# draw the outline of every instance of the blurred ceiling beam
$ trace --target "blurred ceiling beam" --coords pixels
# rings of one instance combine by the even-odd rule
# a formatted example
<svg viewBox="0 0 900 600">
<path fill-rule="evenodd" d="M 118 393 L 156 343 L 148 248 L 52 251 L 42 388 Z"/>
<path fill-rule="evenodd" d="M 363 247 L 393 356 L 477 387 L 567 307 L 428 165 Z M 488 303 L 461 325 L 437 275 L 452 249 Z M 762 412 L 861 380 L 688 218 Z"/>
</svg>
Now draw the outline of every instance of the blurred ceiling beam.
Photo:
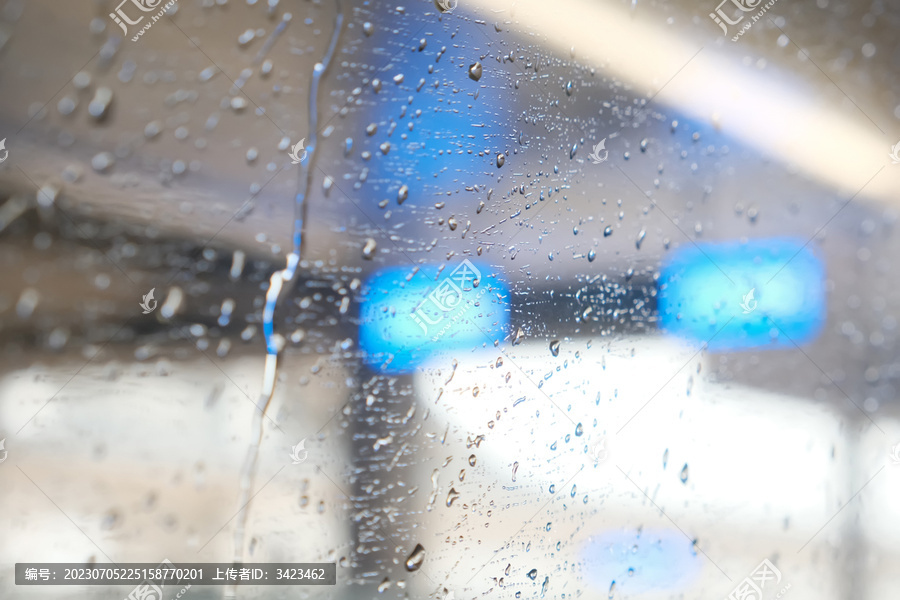
<svg viewBox="0 0 900 600">
<path fill-rule="evenodd" d="M 643 19 L 625 4 L 603 3 L 591 0 L 467 0 L 463 10 L 471 9 L 488 23 L 507 20 L 538 33 L 547 47 L 564 57 L 574 48 L 578 62 L 595 65 L 641 91 L 657 105 L 668 105 L 696 119 L 713 123 L 721 132 L 784 164 L 790 172 L 798 172 L 835 190 L 841 197 L 863 199 L 893 206 L 900 204 L 900 165 L 894 165 L 888 153 L 897 141 L 892 139 L 848 97 L 841 92 L 841 105 L 822 99 L 836 97 L 834 82 L 819 71 L 814 81 L 795 72 L 797 65 L 779 64 L 780 55 L 764 56 L 769 64 L 764 70 L 742 66 L 742 61 L 754 48 L 724 40 L 724 44 L 711 41 L 720 32 L 711 19 L 709 42 L 689 36 L 695 27 L 663 27 Z M 684 15 L 682 22 L 687 24 L 694 15 Z M 706 8 L 691 6 L 705 16 Z M 710 1 L 709 12 L 716 6 Z"/>
</svg>

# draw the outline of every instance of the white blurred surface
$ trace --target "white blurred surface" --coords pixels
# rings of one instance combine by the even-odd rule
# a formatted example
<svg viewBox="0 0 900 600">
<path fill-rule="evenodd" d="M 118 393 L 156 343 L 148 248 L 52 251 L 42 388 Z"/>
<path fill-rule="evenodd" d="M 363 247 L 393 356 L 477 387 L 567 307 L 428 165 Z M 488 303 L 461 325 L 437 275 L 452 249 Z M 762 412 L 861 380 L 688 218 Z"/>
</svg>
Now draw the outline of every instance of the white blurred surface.
<svg viewBox="0 0 900 600">
<path fill-rule="evenodd" d="M 563 341 L 560 356 L 553 358 L 543 342 L 512 347 L 499 368 L 495 365 L 498 350 L 460 360 L 451 380 L 448 365 L 432 365 L 433 372 L 416 375 L 417 396 L 439 422 L 449 423 L 447 439 L 486 438 L 470 451 L 477 456 L 477 468 L 466 468 L 464 481 L 440 475 L 436 506 L 423 525 L 435 539 L 478 540 L 471 552 L 457 553 L 451 581 L 458 585 L 475 575 L 472 591 L 488 584 L 509 562 L 522 568 L 523 560 L 543 573 L 561 563 L 572 564 L 572 585 L 593 595 L 608 592 L 609 582 L 589 584 L 593 560 L 586 545 L 603 533 L 642 528 L 678 534 L 687 550 L 695 538 L 701 551 L 695 558 L 701 575 L 678 589 L 662 589 L 633 596 L 656 599 L 684 593 L 691 597 L 724 597 L 765 558 L 774 559 L 794 599 L 836 599 L 842 597 L 841 554 L 833 549 L 849 542 L 848 531 L 856 526 L 860 505 L 868 506 L 867 532 L 878 530 L 878 554 L 894 557 L 900 549 L 900 532 L 878 525 L 894 516 L 887 476 L 866 493 L 871 502 L 846 504 L 858 489 L 857 470 L 873 474 L 878 460 L 865 461 L 833 449 L 853 448 L 858 435 L 837 412 L 809 400 L 708 382 L 702 373 L 709 358 L 660 335 L 589 345 L 582 339 Z M 544 392 L 585 429 L 582 436 L 575 436 L 575 426 L 512 365 L 543 384 Z M 609 459 L 597 465 L 586 451 L 602 436 L 608 439 Z M 450 510 L 444 503 L 451 487 L 461 494 Z M 446 455 L 465 456 L 466 450 L 449 446 Z M 551 577 L 554 594 L 562 591 L 559 579 Z M 527 520 L 528 524 L 510 545 L 506 544 Z M 688 465 L 688 480 L 683 484 L 679 473 Z M 519 462 L 514 482 L 511 469 Z M 549 534 L 541 529 L 552 521 Z"/>
</svg>

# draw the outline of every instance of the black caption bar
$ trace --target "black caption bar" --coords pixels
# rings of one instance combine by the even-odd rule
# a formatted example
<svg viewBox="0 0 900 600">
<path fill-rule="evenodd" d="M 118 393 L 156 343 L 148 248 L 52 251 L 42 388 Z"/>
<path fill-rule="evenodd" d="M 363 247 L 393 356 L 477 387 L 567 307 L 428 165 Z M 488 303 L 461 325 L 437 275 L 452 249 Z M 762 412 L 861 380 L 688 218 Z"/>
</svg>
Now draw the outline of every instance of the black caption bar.
<svg viewBox="0 0 900 600">
<path fill-rule="evenodd" d="M 336 563 L 184 563 L 174 564 L 167 561 L 163 563 L 100 563 L 89 565 L 81 563 L 15 563 L 15 585 L 126 585 L 143 586 L 148 590 L 160 590 L 163 586 L 206 585 L 336 585 Z"/>
</svg>

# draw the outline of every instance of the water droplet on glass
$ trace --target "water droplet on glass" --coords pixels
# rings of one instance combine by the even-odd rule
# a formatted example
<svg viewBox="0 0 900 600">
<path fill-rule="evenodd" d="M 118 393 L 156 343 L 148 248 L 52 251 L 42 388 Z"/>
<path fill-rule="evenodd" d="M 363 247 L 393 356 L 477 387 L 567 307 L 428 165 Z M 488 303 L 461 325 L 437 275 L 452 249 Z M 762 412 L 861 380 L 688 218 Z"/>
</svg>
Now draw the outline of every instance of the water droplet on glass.
<svg viewBox="0 0 900 600">
<path fill-rule="evenodd" d="M 531 580 L 535 580 L 537 576 L 538 572 L 537 569 L 533 568 L 527 574 L 527 575 Z"/>
<path fill-rule="evenodd" d="M 96 91 L 94 97 L 91 101 L 88 108 L 89 114 L 97 120 L 102 120 L 106 115 L 113 99 L 113 93 L 111 89 L 106 87 L 99 87 Z"/>
<path fill-rule="evenodd" d="M 431 478 L 432 485 L 432 489 L 426 509 L 427 511 L 431 511 L 436 498 L 438 489 L 439 473 L 439 469 L 434 469 Z"/>
<path fill-rule="evenodd" d="M 469 67 L 468 73 L 470 78 L 475 81 L 479 81 L 482 76 L 482 66 L 480 62 L 476 62 Z"/>
<path fill-rule="evenodd" d="M 77 106 L 77 100 L 69 96 L 65 96 L 58 102 L 57 106 L 58 110 L 61 115 L 66 116 L 72 114 Z"/>
<path fill-rule="evenodd" d="M 473 454 L 468 458 L 468 462 L 470 466 L 474 467 L 476 464 L 476 455 Z"/>
<path fill-rule="evenodd" d="M 517 345 L 521 343 L 524 339 L 525 338 L 525 334 L 521 327 L 520 326 L 517 330 L 515 335 L 513 341 L 512 340 L 513 345 Z"/>
<path fill-rule="evenodd" d="M 505 164 L 505 155 L 502 153 L 498 153 L 496 160 L 497 167 L 500 168 Z"/>
<path fill-rule="evenodd" d="M 91 163 L 94 170 L 100 173 L 107 172 L 115 163 L 115 156 L 109 152 L 102 152 L 93 156 Z"/>
<path fill-rule="evenodd" d="M 402 204 L 408 197 L 409 189 L 407 185 L 402 185 L 398 191 L 397 200 L 398 204 Z"/>
<path fill-rule="evenodd" d="M 363 257 L 368 260 L 370 260 L 374 258 L 377 247 L 376 241 L 372 238 L 367 238 L 365 245 L 363 249 Z"/>
<path fill-rule="evenodd" d="M 747 215 L 748 219 L 751 223 L 755 223 L 757 220 L 759 212 L 757 206 L 751 206 L 747 211 Z"/>
<path fill-rule="evenodd" d="M 413 572 L 418 570 L 424 562 L 425 554 L 425 549 L 421 544 L 417 544 L 412 552 L 408 557 L 405 564 L 407 571 Z"/>
<path fill-rule="evenodd" d="M 145 127 L 144 134 L 146 138 L 151 139 L 157 136 L 161 132 L 163 125 L 161 121 L 155 120 L 148 123 Z"/>
<path fill-rule="evenodd" d="M 558 340 L 553 340 L 550 344 L 550 348 L 551 354 L 555 357 L 559 356 L 560 345 L 560 341 Z"/>
<path fill-rule="evenodd" d="M 583 435 L 583 427 L 582 423 L 577 423 L 575 431 L 575 435 L 579 437 Z"/>
<path fill-rule="evenodd" d="M 596 258 L 596 254 L 594 250 L 592 248 L 588 253 L 587 257 L 589 262 L 593 262 Z"/>
<path fill-rule="evenodd" d="M 459 493 L 455 489 L 451 487 L 446 500 L 446 505 L 448 508 L 451 507 L 455 500 L 459 497 Z"/>
<path fill-rule="evenodd" d="M 79 90 L 83 90 L 87 89 L 90 85 L 92 79 L 90 74 L 84 71 L 81 71 L 74 76 L 72 81 L 75 88 Z"/>
<path fill-rule="evenodd" d="M 688 464 L 686 462 L 680 474 L 680 479 L 683 484 L 686 484 L 689 474 Z"/>
<path fill-rule="evenodd" d="M 613 232 L 611 226 L 607 226 L 604 230 L 603 235 L 604 233 L 604 237 L 609 237 Z"/>
<path fill-rule="evenodd" d="M 32 288 L 25 288 L 21 294 L 16 305 L 16 310 L 17 316 L 21 319 L 27 319 L 32 315 L 40 300 L 40 293 L 36 290 Z"/>
<path fill-rule="evenodd" d="M 372 23 L 367 21 L 363 23 L 363 31 L 367 37 L 372 35 L 374 31 L 374 27 Z"/>
<path fill-rule="evenodd" d="M 246 29 L 238 38 L 238 43 L 243 46 L 247 44 L 253 40 L 256 36 L 255 30 L 251 29 Z"/>
<path fill-rule="evenodd" d="M 519 464 L 517 460 L 513 465 L 512 472 L 512 481 L 515 482 L 516 480 L 516 475 Z"/>
<path fill-rule="evenodd" d="M 248 103 L 246 99 L 240 96 L 236 96 L 231 98 L 230 103 L 231 108 L 236 112 L 240 112 L 247 108 Z"/>
<path fill-rule="evenodd" d="M 567 95 L 570 96 L 574 93 L 574 86 L 573 84 L 570 80 L 566 85 L 565 90 Z"/>
</svg>

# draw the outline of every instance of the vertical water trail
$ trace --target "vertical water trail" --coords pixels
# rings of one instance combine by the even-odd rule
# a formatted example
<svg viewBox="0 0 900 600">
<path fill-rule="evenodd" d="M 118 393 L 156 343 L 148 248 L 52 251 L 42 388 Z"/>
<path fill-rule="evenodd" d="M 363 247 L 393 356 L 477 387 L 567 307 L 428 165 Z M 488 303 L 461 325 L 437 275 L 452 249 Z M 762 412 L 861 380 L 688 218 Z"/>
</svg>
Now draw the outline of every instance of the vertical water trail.
<svg viewBox="0 0 900 600">
<path fill-rule="evenodd" d="M 263 328 L 267 351 L 261 392 L 256 404 L 251 427 L 251 441 L 240 476 L 240 509 L 234 535 L 234 562 L 243 562 L 246 532 L 252 488 L 256 473 L 259 447 L 264 431 L 264 418 L 273 394 L 277 371 L 277 357 L 284 344 L 284 339 L 274 333 L 274 314 L 280 299 L 292 286 L 296 278 L 304 239 L 304 229 L 306 213 L 306 201 L 312 186 L 312 167 L 318 140 L 317 132 L 318 122 L 317 97 L 320 80 L 327 71 L 334 55 L 344 21 L 341 0 L 335 0 L 336 14 L 333 33 L 327 50 L 321 62 L 316 64 L 312 76 L 308 109 L 309 143 L 306 165 L 301 164 L 297 192 L 295 196 L 292 252 L 288 254 L 285 269 L 275 272 L 271 277 L 263 313 Z M 225 598 L 237 598 L 237 586 L 227 586 Z"/>
</svg>

